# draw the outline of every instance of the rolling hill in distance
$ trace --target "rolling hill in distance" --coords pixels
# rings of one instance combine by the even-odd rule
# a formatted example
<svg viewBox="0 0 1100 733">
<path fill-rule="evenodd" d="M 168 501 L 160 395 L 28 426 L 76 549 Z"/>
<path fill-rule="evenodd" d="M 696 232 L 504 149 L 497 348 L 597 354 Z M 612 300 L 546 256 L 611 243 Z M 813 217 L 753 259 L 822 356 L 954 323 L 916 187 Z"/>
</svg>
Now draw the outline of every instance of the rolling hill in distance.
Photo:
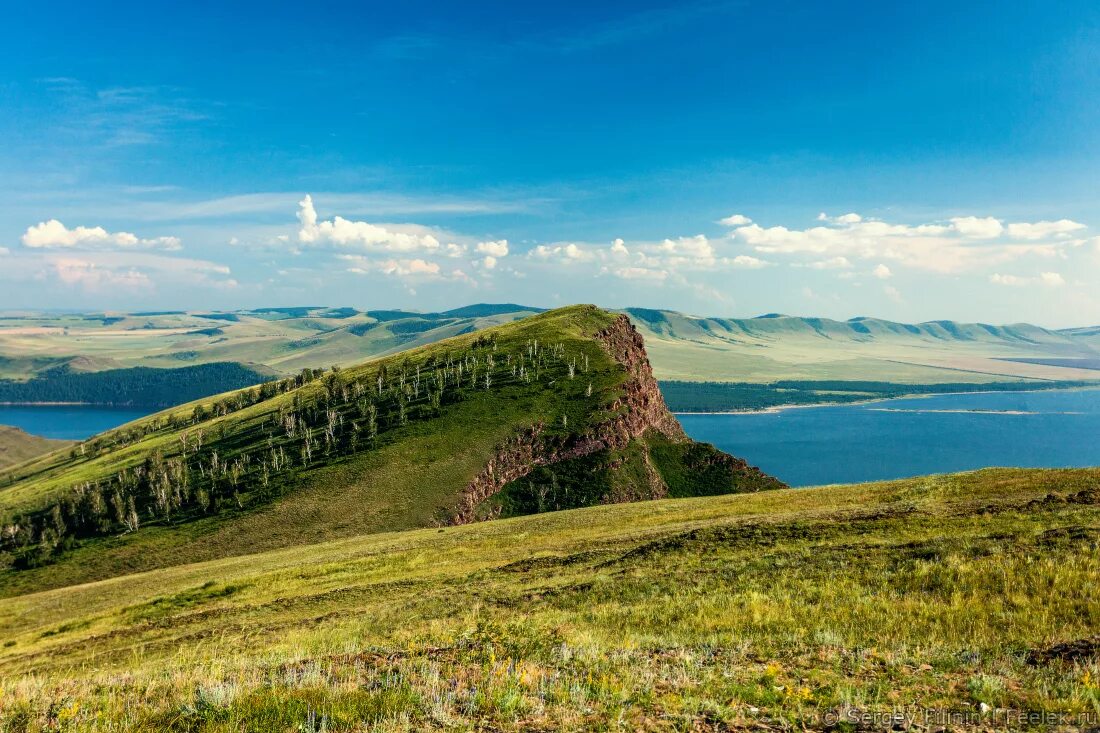
<svg viewBox="0 0 1100 733">
<path fill-rule="evenodd" d="M 1093 328 L 1051 330 L 1027 324 L 996 326 L 948 321 L 906 324 L 871 318 L 855 318 L 847 321 L 771 314 L 749 319 L 700 318 L 670 311 L 630 308 L 626 310 L 643 333 L 660 379 L 687 381 L 728 381 L 764 383 L 785 380 L 883 381 L 913 384 L 948 382 L 988 382 L 1008 380 L 1085 380 L 1100 379 L 1100 330 Z"/>
<path fill-rule="evenodd" d="M 744 319 L 695 317 L 671 311 L 627 307 L 625 311 L 645 336 L 657 378 L 664 380 L 766 383 L 781 380 L 870 380 L 914 384 L 1019 380 L 1086 380 L 1100 378 L 1100 327 L 1051 330 L 1027 324 L 998 326 L 942 321 L 906 325 L 868 317 L 845 321 L 774 314 Z M 350 308 L 273 308 L 227 313 L 175 312 L 116 314 L 0 314 L 0 377 L 20 381 L 58 369 L 77 374 L 138 366 L 172 368 L 218 362 L 237 362 L 260 373 L 285 376 L 307 368 L 347 365 L 532 315 L 543 309 L 510 304 L 479 304 L 440 313 L 419 313 L 395 310 L 360 311 Z"/>
</svg>

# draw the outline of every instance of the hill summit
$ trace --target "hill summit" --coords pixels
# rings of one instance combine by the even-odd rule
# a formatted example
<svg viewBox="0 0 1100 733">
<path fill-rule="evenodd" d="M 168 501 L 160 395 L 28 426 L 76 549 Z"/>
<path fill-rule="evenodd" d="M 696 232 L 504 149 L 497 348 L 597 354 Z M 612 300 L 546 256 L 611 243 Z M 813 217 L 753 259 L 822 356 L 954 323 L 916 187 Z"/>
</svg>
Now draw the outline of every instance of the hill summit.
<svg viewBox="0 0 1100 733">
<path fill-rule="evenodd" d="M 652 373 L 641 336 L 625 315 L 612 315 L 593 306 L 572 306 L 343 369 L 315 370 L 168 410 L 13 468 L 13 483 L 0 491 L 2 594 L 81 582 L 136 571 L 374 532 L 466 523 L 489 518 L 644 499 L 722 494 L 783 487 L 780 482 L 741 461 L 688 438 L 666 406 Z"/>
</svg>

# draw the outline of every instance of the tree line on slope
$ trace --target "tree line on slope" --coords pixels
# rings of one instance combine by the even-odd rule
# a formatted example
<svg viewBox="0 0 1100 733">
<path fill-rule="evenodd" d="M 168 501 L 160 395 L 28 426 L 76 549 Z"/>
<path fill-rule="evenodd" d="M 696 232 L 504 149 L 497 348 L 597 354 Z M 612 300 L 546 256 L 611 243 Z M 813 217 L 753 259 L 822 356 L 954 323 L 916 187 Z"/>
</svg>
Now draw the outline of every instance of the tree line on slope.
<svg viewBox="0 0 1100 733">
<path fill-rule="evenodd" d="M 479 337 L 468 350 L 378 367 L 353 374 L 334 367 L 328 372 L 305 369 L 297 377 L 271 382 L 195 406 L 189 415 L 176 411 L 123 430 L 113 431 L 73 448 L 71 458 L 76 464 L 133 445 L 160 432 L 176 433 L 171 449 L 162 444 L 138 463 L 77 483 L 47 506 L 10 517 L 0 525 L 0 552 L 13 553 L 15 567 L 34 567 L 48 562 L 83 539 L 132 532 L 149 523 L 167 524 L 264 504 L 295 484 L 296 473 L 323 462 L 380 446 L 389 434 L 412 423 L 440 416 L 446 406 L 504 386 L 543 389 L 569 383 L 590 370 L 587 353 L 567 354 L 564 344 L 548 346 L 531 339 L 515 352 L 499 353 L 496 339 Z M 278 404 L 231 421 L 223 418 L 279 397 Z M 586 387 L 569 390 L 591 398 L 594 386 L 589 380 Z M 569 429 L 567 414 L 561 415 L 561 429 Z"/>
<path fill-rule="evenodd" d="M 145 367 L 122 368 L 93 372 L 77 372 L 64 365 L 50 369 L 27 381 L 0 380 L 0 403 L 77 403 L 118 406 L 169 407 L 220 393 L 243 388 L 263 382 L 270 377 L 237 362 L 217 362 L 170 369 Z"/>
</svg>

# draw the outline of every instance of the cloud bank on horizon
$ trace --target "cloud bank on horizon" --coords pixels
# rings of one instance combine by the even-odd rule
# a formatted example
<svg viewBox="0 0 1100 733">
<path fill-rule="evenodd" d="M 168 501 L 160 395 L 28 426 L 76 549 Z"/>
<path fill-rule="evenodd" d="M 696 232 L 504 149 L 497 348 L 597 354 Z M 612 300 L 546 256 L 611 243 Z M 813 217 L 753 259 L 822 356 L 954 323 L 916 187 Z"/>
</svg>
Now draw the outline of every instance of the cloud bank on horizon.
<svg viewBox="0 0 1100 733">
<path fill-rule="evenodd" d="M 798 282 L 805 272 L 816 273 L 816 289 L 804 285 L 797 293 L 809 305 L 827 303 L 828 284 L 836 288 L 832 304 L 843 303 L 840 292 L 863 289 L 878 291 L 885 304 L 904 305 L 912 295 L 898 285 L 899 280 L 921 288 L 940 283 L 982 290 L 1078 291 L 1085 299 L 1094 295 L 1094 279 L 1085 274 L 1100 270 L 1100 239 L 1086 224 L 1066 218 L 1020 221 L 970 214 L 916 223 L 894 222 L 853 212 L 836 215 L 821 212 L 805 227 L 761 223 L 740 212 L 700 225 L 712 232 L 632 240 L 610 236 L 603 241 L 508 242 L 423 224 L 374 222 L 334 214 L 322 218 L 312 195 L 306 193 L 282 226 L 250 226 L 247 222 L 224 225 L 217 234 L 237 262 L 235 266 L 187 255 L 188 244 L 181 235 L 142 236 L 89 223 L 70 228 L 56 218 L 28 225 L 16 246 L 0 251 L 4 280 L 32 280 L 41 286 L 77 292 L 94 308 L 103 296 L 114 302 L 145 302 L 163 288 L 186 288 L 193 294 L 190 302 L 165 304 L 174 307 L 200 307 L 205 291 L 221 295 L 245 290 L 255 306 L 280 299 L 280 279 L 301 278 L 320 283 L 343 283 L 348 276 L 366 283 L 394 285 L 405 307 L 427 289 L 440 301 L 455 304 L 497 299 L 552 305 L 552 293 L 573 286 L 597 302 L 602 294 L 619 286 L 631 305 L 667 306 L 686 293 L 697 301 L 713 303 L 715 314 L 730 309 L 742 285 L 770 274 L 776 282 Z M 335 289 L 314 294 L 312 301 L 344 305 L 348 296 Z"/>
</svg>

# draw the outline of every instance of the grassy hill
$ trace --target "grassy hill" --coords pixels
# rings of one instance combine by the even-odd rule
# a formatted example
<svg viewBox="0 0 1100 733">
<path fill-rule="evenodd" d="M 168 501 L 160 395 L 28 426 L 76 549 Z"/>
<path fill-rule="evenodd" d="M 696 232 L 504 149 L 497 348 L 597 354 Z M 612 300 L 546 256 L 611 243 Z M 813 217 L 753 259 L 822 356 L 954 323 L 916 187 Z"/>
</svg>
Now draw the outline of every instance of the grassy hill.
<svg viewBox="0 0 1100 733">
<path fill-rule="evenodd" d="M 16 427 L 0 425 L 0 471 L 38 456 L 70 445 L 69 441 L 53 440 L 31 435 Z"/>
<path fill-rule="evenodd" d="M 1055 727 L 1024 722 L 1020 715 L 1062 715 L 1067 730 L 1099 704 L 1100 470 L 993 470 L 880 483 L 605 506 L 454 527 L 371 535 L 183 566 L 0 601 L 0 717 L 17 730 L 122 729 L 134 731 L 418 730 L 879 730 L 894 724 L 860 724 L 863 715 L 908 709 L 923 729 L 1023 730 Z"/>
<path fill-rule="evenodd" d="M 453 338 L 354 367 L 324 372 L 305 370 L 294 377 L 173 408 L 16 467 L 10 484 L 0 488 L 0 594 L 5 595 L 95 580 L 125 573 L 375 532 L 468 522 L 485 518 L 649 498 L 702 495 L 775 488 L 781 483 L 709 446 L 691 442 L 668 411 L 654 379 L 640 338 L 627 319 L 589 306 L 573 306 Z"/>
<path fill-rule="evenodd" d="M 1054 331 L 1027 324 L 1000 326 L 943 321 L 904 324 L 871 318 L 857 318 L 846 321 L 772 314 L 750 319 L 704 318 L 670 311 L 632 308 L 625 310 L 644 335 L 658 378 L 663 380 L 768 383 L 779 381 L 857 381 L 907 384 L 984 383 L 1020 380 L 1029 382 L 1099 380 L 1100 339 L 1095 328 Z"/>
</svg>

